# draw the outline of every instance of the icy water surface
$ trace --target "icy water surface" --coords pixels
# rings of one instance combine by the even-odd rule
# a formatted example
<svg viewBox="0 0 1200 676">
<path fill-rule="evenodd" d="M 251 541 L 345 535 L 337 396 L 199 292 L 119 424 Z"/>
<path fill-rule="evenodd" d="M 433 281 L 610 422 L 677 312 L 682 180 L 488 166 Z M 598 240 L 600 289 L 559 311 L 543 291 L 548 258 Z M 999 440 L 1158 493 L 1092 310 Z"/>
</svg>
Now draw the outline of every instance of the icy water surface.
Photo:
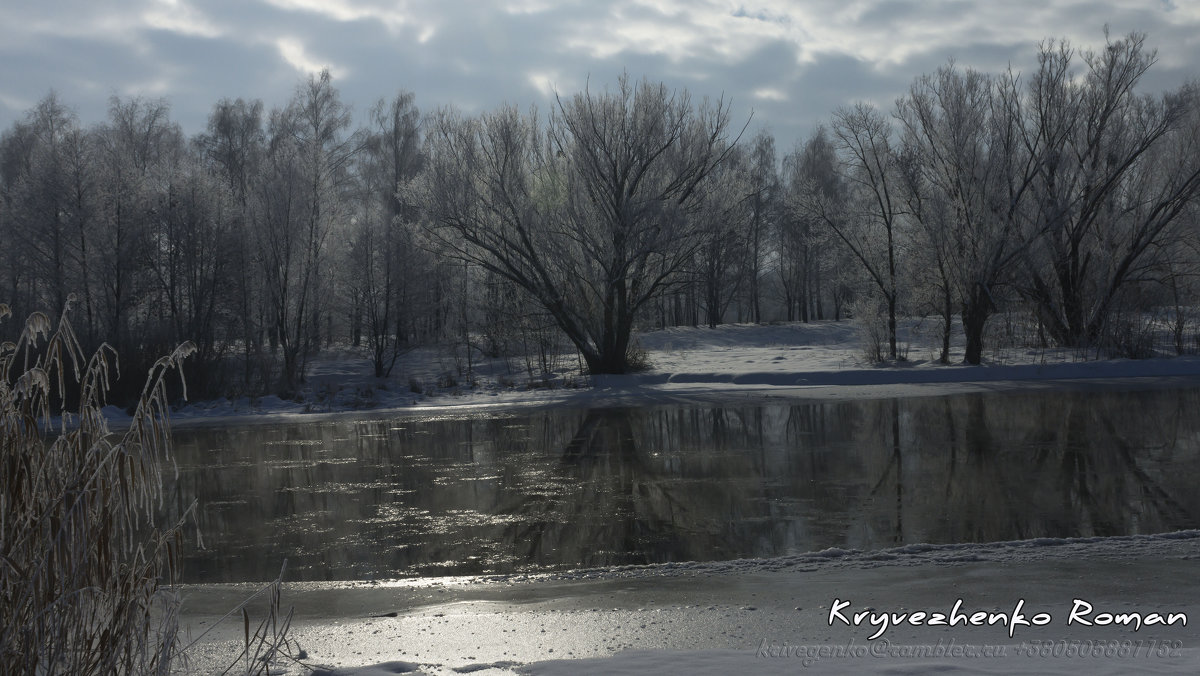
<svg viewBox="0 0 1200 676">
<path fill-rule="evenodd" d="M 180 477 L 169 488 L 174 506 L 199 501 L 197 518 L 207 550 L 188 549 L 183 577 L 190 582 L 257 581 L 275 578 L 285 557 L 289 580 L 349 580 L 547 570 L 674 561 L 763 557 L 835 547 L 870 550 L 910 543 L 984 542 L 1032 538 L 1153 533 L 1200 527 L 1200 390 L 1004 393 L 869 401 L 811 402 L 761 406 L 564 409 L 451 419 L 386 419 L 181 430 L 176 433 Z"/>
</svg>

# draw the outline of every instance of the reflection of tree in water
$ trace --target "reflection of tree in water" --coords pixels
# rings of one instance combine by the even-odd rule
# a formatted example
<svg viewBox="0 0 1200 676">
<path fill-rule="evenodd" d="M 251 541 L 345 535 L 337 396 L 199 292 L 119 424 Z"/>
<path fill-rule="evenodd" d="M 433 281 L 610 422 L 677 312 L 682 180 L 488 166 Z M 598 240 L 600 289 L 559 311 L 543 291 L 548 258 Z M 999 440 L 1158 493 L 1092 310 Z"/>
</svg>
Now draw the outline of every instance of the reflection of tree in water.
<svg viewBox="0 0 1200 676">
<path fill-rule="evenodd" d="M 1030 514 L 1024 498 L 1007 479 L 1011 473 L 997 453 L 995 440 L 986 413 L 986 397 L 981 394 L 968 394 L 960 403 L 966 406 L 953 406 L 950 398 L 945 398 L 930 413 L 930 421 L 937 421 L 929 427 L 930 444 L 941 435 L 948 450 L 943 478 L 935 485 L 945 485 L 944 495 L 946 515 L 942 518 L 947 530 L 938 540 L 972 542 L 1019 539 L 1031 536 L 1029 520 L 1039 518 L 1039 514 Z"/>
<path fill-rule="evenodd" d="M 895 522 L 893 543 L 900 544 L 904 542 L 903 516 L 904 512 L 904 485 L 903 458 L 900 431 L 900 420 L 899 399 L 891 399 L 890 404 L 891 455 L 887 471 L 872 490 L 871 495 L 879 494 L 887 478 L 887 474 L 894 474 L 895 508 Z"/>
<path fill-rule="evenodd" d="M 1121 499 L 1133 508 L 1102 515 L 1106 523 L 1114 524 L 1112 530 L 1119 534 L 1139 525 L 1130 521 L 1143 519 L 1151 513 L 1159 520 L 1158 530 L 1176 530 L 1195 527 L 1200 511 L 1193 506 L 1186 506 L 1175 496 L 1194 496 L 1196 491 L 1178 492 L 1165 489 L 1162 482 L 1141 466 L 1144 460 L 1138 451 L 1147 440 L 1130 440 L 1128 429 L 1117 427 L 1118 416 L 1116 410 L 1105 411 L 1106 416 L 1093 411 L 1085 413 L 1082 406 L 1077 404 L 1078 416 L 1089 415 L 1091 426 L 1101 431 L 1105 439 L 1111 442 L 1108 455 L 1112 465 L 1108 472 L 1099 472 L 1101 479 L 1111 476 L 1125 476 L 1128 480 L 1118 485 L 1118 495 L 1110 497 L 1101 496 L 1092 503 L 1092 512 L 1099 513 L 1103 507 L 1111 507 L 1110 501 Z M 1181 411 L 1177 409 L 1154 416 L 1152 420 L 1166 422 L 1175 417 L 1174 424 L 1163 425 L 1163 430 L 1178 429 L 1178 415 Z M 1173 448 L 1179 437 L 1154 430 L 1160 446 Z"/>
<path fill-rule="evenodd" d="M 1200 526 L 1200 495 L 1193 488 L 1200 472 L 1200 425 L 1191 414 L 1200 402 L 1200 391 L 1115 394 L 980 395 L 892 400 L 795 403 L 786 406 L 561 410 L 484 418 L 342 422 L 186 432 L 177 447 L 183 469 L 172 498 L 177 509 L 199 497 L 201 526 L 211 550 L 189 552 L 188 571 L 204 565 L 206 579 L 235 581 L 271 578 L 285 555 L 297 579 L 346 579 L 413 574 L 461 574 L 663 561 L 767 556 L 836 546 L 869 549 L 914 542 L 967 542 L 1166 531 Z"/>
<path fill-rule="evenodd" d="M 806 550 L 834 546 L 870 546 L 879 539 L 875 524 L 869 522 L 862 505 L 871 501 L 870 490 L 890 473 L 892 458 L 875 452 L 884 444 L 882 437 L 874 438 L 884 430 L 879 401 L 815 402 L 788 406 L 784 429 L 788 452 L 786 463 L 776 473 L 790 478 L 787 497 L 805 507 L 804 540 L 792 544 L 792 549 Z"/>
<path fill-rule="evenodd" d="M 1179 490 L 1165 487 L 1158 477 L 1163 466 L 1151 451 L 1157 446 L 1174 447 L 1179 437 L 1178 416 L 1158 398 L 1087 397 L 1073 392 L 1034 397 L 970 395 L 964 398 L 945 398 L 936 405 L 911 404 L 922 409 L 916 429 L 917 443 L 947 450 L 941 468 L 935 459 L 925 471 L 945 488 L 940 495 L 921 491 L 919 509 L 931 517 L 942 511 L 942 516 L 923 520 L 930 528 L 924 535 L 932 541 L 975 542 L 1042 537 L 1100 536 L 1160 532 L 1195 527 L 1198 515 L 1194 507 L 1182 504 Z"/>
<path fill-rule="evenodd" d="M 506 534 L 524 560 L 541 562 L 548 558 L 571 561 L 586 566 L 720 558 L 753 554 L 778 526 L 770 518 L 770 503 L 763 495 L 762 466 L 762 410 L 705 409 L 589 409 L 575 431 L 561 446 L 560 468 L 572 481 L 570 488 L 558 495 L 521 496 L 511 510 L 522 517 Z M 711 453 L 713 445 L 745 449 L 740 453 Z"/>
</svg>

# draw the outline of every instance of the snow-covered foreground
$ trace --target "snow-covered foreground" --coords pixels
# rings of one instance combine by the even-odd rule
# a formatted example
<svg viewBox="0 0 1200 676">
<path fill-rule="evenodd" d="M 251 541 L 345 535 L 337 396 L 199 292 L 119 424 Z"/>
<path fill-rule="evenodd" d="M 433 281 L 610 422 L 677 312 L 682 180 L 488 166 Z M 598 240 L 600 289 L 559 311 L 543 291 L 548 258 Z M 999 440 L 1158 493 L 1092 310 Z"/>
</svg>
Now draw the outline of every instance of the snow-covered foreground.
<svg viewBox="0 0 1200 676">
<path fill-rule="evenodd" d="M 1199 673 L 1200 589 L 1193 583 L 1200 558 L 1200 531 L 1164 535 L 1010 542 L 979 545 L 914 545 L 874 552 L 831 550 L 772 559 L 623 568 L 531 577 L 286 585 L 284 601 L 297 609 L 291 635 L 305 652 L 304 665 L 284 664 L 277 673 L 387 674 L 412 672 L 428 674 L 815 674 L 1066 674 Z M 194 633 L 207 627 L 249 589 L 239 585 L 213 585 L 187 590 L 185 623 Z M 192 650 L 193 670 L 207 674 L 235 653 L 241 638 L 241 622 L 220 626 Z"/>
<path fill-rule="evenodd" d="M 1153 386 L 1173 377 L 1200 383 L 1200 357 L 1096 360 L 1096 353 L 1071 350 L 1001 349 L 988 352 L 983 366 L 962 365 L 962 335 L 956 335 L 950 366 L 936 363 L 938 339 L 916 320 L 907 320 L 901 333 L 908 360 L 898 365 L 875 365 L 865 361 L 858 326 L 852 321 L 757 325 L 735 324 L 709 328 L 676 327 L 637 335 L 653 368 L 642 374 L 589 378 L 578 375 L 574 360 L 564 359 L 549 388 L 532 389 L 515 384 L 527 382 L 518 364 L 498 359 L 473 365 L 474 387 L 467 387 L 453 360 L 442 351 L 430 347 L 409 353 L 390 379 L 375 379 L 365 350 L 342 349 L 323 352 L 311 365 L 306 393 L 295 402 L 273 396 L 192 403 L 173 413 L 174 424 L 315 418 L 358 413 L 434 414 L 479 409 L 553 405 L 590 406 L 619 404 L 764 400 L 773 397 L 822 398 L 913 396 L 1041 385 L 1047 387 L 1111 385 L 1114 378 L 1131 387 Z M 109 412 L 117 423 L 123 414 L 113 407 Z M 453 379 L 460 382 L 452 386 L 437 387 Z M 410 383 L 418 384 L 423 392 L 413 392 Z"/>
</svg>

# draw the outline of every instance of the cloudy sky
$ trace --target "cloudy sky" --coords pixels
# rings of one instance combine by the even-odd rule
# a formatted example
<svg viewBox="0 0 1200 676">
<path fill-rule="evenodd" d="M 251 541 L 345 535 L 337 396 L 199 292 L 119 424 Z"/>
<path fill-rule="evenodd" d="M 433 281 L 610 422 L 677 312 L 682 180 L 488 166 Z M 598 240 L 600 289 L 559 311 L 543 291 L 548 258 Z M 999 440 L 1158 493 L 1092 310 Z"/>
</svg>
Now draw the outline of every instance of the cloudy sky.
<svg viewBox="0 0 1200 676">
<path fill-rule="evenodd" d="M 473 112 L 506 102 L 547 107 L 555 91 L 567 94 L 580 90 L 589 79 L 595 88 L 613 82 L 622 71 L 688 89 L 693 95 L 730 98 L 739 121 L 754 113 L 752 129 L 769 128 L 785 151 L 840 105 L 862 99 L 890 106 L 916 75 L 932 71 L 952 57 L 961 64 L 992 71 L 1033 66 L 1038 41 L 1053 35 L 1087 47 L 1102 44 L 1105 23 L 1115 37 L 1133 30 L 1146 32 L 1160 59 L 1147 82 L 1149 88 L 1173 87 L 1200 75 L 1200 0 L 746 0 L 504 0 L 3 0 L 0 13 L 0 128 L 8 128 L 53 87 L 87 125 L 104 120 L 110 95 L 167 98 L 175 119 L 189 135 L 203 130 L 211 105 L 221 98 L 259 98 L 269 107 L 285 104 L 301 79 L 327 65 L 344 99 L 362 114 L 376 100 L 406 88 L 424 111 L 449 103 Z"/>
</svg>

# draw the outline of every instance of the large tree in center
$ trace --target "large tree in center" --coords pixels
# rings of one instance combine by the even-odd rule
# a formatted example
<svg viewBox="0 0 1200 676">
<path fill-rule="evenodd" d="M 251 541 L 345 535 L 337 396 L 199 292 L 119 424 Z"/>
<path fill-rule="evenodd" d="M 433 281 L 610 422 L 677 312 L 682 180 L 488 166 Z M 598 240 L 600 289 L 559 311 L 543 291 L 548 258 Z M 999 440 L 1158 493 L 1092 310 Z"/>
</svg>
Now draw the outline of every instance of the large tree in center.
<svg viewBox="0 0 1200 676">
<path fill-rule="evenodd" d="M 729 112 L 725 102 L 694 104 L 686 92 L 671 92 L 665 85 L 621 77 L 616 88 L 599 94 L 588 90 L 559 101 L 544 129 L 535 114 L 523 115 L 511 107 L 469 119 L 445 110 L 435 116 L 428 135 L 430 166 L 423 188 L 432 233 L 453 255 L 512 280 L 541 303 L 581 353 L 591 374 L 625 373 L 629 368 L 630 336 L 636 314 L 689 260 L 703 240 L 689 213 L 699 205 L 699 190 L 733 147 L 728 135 Z"/>
</svg>

